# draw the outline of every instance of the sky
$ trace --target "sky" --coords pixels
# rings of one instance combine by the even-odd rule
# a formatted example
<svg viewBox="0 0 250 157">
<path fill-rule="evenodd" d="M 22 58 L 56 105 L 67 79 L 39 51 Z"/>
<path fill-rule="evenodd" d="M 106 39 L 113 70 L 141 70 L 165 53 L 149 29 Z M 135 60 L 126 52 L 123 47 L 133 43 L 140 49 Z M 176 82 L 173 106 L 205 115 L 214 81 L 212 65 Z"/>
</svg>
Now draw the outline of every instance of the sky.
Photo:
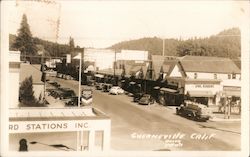
<svg viewBox="0 0 250 157">
<path fill-rule="evenodd" d="M 104 48 L 121 41 L 128 40 L 137 39 L 145 37 L 176 38 L 180 38 L 185 39 L 195 37 L 208 37 L 216 34 L 225 29 L 242 26 L 242 17 L 247 8 L 246 2 L 242 1 L 238 2 L 234 1 L 150 1 L 80 1 L 72 1 L 66 0 L 56 1 L 52 3 L 46 3 L 51 0 L 36 0 L 25 2 L 18 0 L 10 2 L 9 21 L 9 32 L 15 35 L 20 25 L 22 14 L 26 13 L 33 36 L 52 41 L 56 41 L 60 43 L 68 43 L 70 36 L 74 38 L 75 44 L 84 47 Z"/>
</svg>

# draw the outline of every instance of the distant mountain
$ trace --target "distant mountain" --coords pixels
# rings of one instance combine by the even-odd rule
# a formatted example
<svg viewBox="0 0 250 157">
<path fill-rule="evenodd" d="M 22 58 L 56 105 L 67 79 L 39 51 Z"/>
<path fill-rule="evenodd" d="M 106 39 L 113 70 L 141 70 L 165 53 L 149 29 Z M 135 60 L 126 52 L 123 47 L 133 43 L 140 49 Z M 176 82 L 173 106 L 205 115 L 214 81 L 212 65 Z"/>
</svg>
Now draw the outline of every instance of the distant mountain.
<svg viewBox="0 0 250 157">
<path fill-rule="evenodd" d="M 224 30 L 216 35 L 211 36 L 207 38 L 193 38 L 185 40 L 171 39 L 165 39 L 165 55 L 172 56 L 196 55 L 203 56 L 216 56 L 223 57 L 236 58 L 241 56 L 240 32 L 239 28 L 232 28 L 230 29 Z M 148 51 L 152 54 L 157 55 L 162 55 L 163 39 L 155 37 L 151 38 L 143 38 L 135 40 L 126 41 L 115 44 L 108 48 L 120 50 L 121 49 L 144 50 Z"/>
</svg>

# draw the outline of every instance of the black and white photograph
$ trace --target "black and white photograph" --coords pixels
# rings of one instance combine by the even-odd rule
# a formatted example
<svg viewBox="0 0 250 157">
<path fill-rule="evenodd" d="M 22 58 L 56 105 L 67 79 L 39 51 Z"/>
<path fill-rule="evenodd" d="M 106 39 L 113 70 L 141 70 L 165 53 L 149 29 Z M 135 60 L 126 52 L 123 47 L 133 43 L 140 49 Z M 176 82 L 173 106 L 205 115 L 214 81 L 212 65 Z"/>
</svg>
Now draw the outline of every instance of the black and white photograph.
<svg viewBox="0 0 250 157">
<path fill-rule="evenodd" d="M 91 1 L 87 0 L 2 0 L 1 5 L 1 103 L 1 156 L 5 157 L 26 156 L 195 156 L 249 156 L 249 52 L 250 34 L 249 13 L 250 2 L 229 0 L 221 1 L 196 1 L 192 0 L 182 1 L 159 1 L 143 0 L 133 1 L 95 0 Z"/>
</svg>

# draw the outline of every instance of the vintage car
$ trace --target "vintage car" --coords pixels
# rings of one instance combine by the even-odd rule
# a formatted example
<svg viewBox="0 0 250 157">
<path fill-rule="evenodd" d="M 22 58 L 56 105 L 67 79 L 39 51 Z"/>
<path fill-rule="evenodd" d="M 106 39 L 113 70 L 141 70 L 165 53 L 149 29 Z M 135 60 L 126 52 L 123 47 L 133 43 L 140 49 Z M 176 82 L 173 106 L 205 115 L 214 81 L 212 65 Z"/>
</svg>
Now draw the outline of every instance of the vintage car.
<svg viewBox="0 0 250 157">
<path fill-rule="evenodd" d="M 133 100 L 134 102 L 138 102 L 141 98 L 143 95 L 143 93 L 137 93 L 133 94 Z"/>
<path fill-rule="evenodd" d="M 77 106 L 78 104 L 78 98 L 79 97 L 75 96 L 70 98 L 66 100 L 65 101 L 65 105 L 68 106 Z M 80 103 L 81 105 L 81 102 Z"/>
<path fill-rule="evenodd" d="M 109 91 L 110 94 L 119 95 L 119 94 L 123 94 L 124 92 L 124 90 L 118 86 L 113 86 Z"/>
<path fill-rule="evenodd" d="M 56 89 L 50 89 L 49 91 L 49 95 L 53 96 L 55 99 L 66 99 L 72 97 L 76 95 L 74 91 L 68 88 L 58 88 Z"/>
<path fill-rule="evenodd" d="M 59 86 L 61 85 L 54 81 L 49 81 L 48 83 L 57 88 L 61 87 Z"/>
<path fill-rule="evenodd" d="M 206 105 L 190 101 L 184 101 L 184 105 L 183 103 L 180 107 L 176 108 L 176 114 L 181 116 L 186 117 L 193 120 L 202 121 L 208 121 L 212 114 L 212 110 L 207 107 Z"/>
<path fill-rule="evenodd" d="M 113 85 L 112 84 L 104 83 L 102 90 L 104 92 L 109 92 L 111 89 Z"/>
<path fill-rule="evenodd" d="M 145 94 L 139 99 L 138 103 L 144 105 L 149 105 L 154 104 L 155 100 L 154 99 L 151 95 L 147 94 Z"/>
<path fill-rule="evenodd" d="M 73 90 L 67 89 L 66 90 L 62 90 L 62 92 L 59 97 L 61 99 L 66 99 L 77 95 L 75 93 Z"/>
<path fill-rule="evenodd" d="M 95 85 L 96 89 L 98 90 L 102 90 L 104 83 L 100 83 L 96 82 Z"/>
</svg>

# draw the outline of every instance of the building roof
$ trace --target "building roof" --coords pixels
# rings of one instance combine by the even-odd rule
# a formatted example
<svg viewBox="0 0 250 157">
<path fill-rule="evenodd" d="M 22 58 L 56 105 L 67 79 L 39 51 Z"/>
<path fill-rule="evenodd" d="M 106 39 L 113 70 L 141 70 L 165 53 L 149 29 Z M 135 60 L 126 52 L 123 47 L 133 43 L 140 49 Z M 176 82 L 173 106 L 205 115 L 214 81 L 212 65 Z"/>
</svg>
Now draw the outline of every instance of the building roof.
<svg viewBox="0 0 250 157">
<path fill-rule="evenodd" d="M 98 74 L 109 75 L 114 75 L 114 69 L 108 68 L 110 69 L 105 69 L 97 71 Z M 115 74 L 116 76 L 120 76 L 122 73 L 122 69 L 115 69 Z"/>
<path fill-rule="evenodd" d="M 167 74 L 168 77 L 175 66 L 178 62 L 177 60 L 168 60 L 164 59 L 166 60 L 163 62 L 163 72 Z"/>
<path fill-rule="evenodd" d="M 142 61 L 125 60 L 124 60 L 123 63 L 125 67 L 125 69 L 126 75 L 130 75 L 134 74 L 140 70 L 142 68 L 144 76 L 145 78 L 147 70 L 147 66 L 146 62 Z"/>
<path fill-rule="evenodd" d="M 237 67 L 241 70 L 241 58 L 239 57 L 237 58 L 236 58 L 233 60 Z"/>
<path fill-rule="evenodd" d="M 152 66 L 154 73 L 154 79 L 158 79 L 159 75 L 160 75 L 161 67 L 163 68 L 163 72 L 167 74 L 168 77 L 171 71 L 172 71 L 174 67 L 178 62 L 179 61 L 175 58 L 166 56 L 154 55 L 152 55 Z"/>
<path fill-rule="evenodd" d="M 164 61 L 164 57 L 159 55 L 152 55 L 152 68 L 154 73 L 153 78 L 156 79 L 159 77 L 160 73 L 161 66 L 162 66 Z"/>
<path fill-rule="evenodd" d="M 27 78 L 31 76 L 32 76 L 33 82 L 33 84 L 43 84 L 43 82 L 41 80 L 42 76 L 42 72 L 40 70 L 41 66 L 40 64 L 36 64 L 22 63 L 20 66 L 20 73 L 19 82 L 21 82 L 25 80 Z"/>
<path fill-rule="evenodd" d="M 240 73 L 240 70 L 231 59 L 227 58 L 216 57 L 200 56 L 185 56 L 180 58 L 180 61 L 185 72 L 197 72 L 216 73 Z"/>
</svg>

